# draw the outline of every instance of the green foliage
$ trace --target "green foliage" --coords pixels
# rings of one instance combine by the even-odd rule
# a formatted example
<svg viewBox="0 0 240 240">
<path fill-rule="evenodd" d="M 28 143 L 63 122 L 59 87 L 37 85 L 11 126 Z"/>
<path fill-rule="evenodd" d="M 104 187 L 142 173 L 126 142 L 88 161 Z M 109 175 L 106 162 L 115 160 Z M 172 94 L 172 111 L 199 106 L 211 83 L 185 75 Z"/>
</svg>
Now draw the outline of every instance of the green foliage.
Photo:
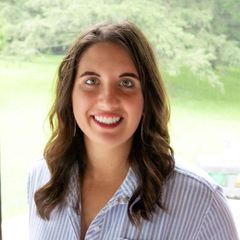
<svg viewBox="0 0 240 240">
<path fill-rule="evenodd" d="M 4 47 L 6 42 L 5 40 L 6 32 L 4 20 L 0 11 L 0 52 Z"/>
<path fill-rule="evenodd" d="M 213 10 L 214 14 L 213 23 L 214 32 L 220 34 L 224 34 L 230 39 L 234 40 L 238 42 L 238 46 L 240 46 L 240 1 L 236 0 L 219 0 L 214 2 Z"/>
<path fill-rule="evenodd" d="M 236 31 L 235 27 L 240 26 L 239 15 L 239 0 L 204 0 L 200 1 L 194 0 L 171 0 L 167 1 L 159 0 L 133 0 L 129 1 L 125 0 L 102 0 L 98 1 L 94 0 L 83 1 L 57 0 L 37 0 L 33 1 L 29 0 L 12 1 L 3 1 L 5 21 L 7 26 L 6 46 L 2 52 L 9 54 L 19 54 L 27 57 L 43 53 L 58 54 L 63 54 L 68 47 L 81 31 L 94 24 L 101 22 L 114 22 L 124 20 L 129 20 L 135 22 L 145 33 L 155 48 L 158 55 L 163 65 L 167 67 L 168 71 L 173 74 L 177 74 L 181 67 L 187 66 L 202 79 L 207 79 L 212 85 L 223 87 L 213 71 L 221 65 L 238 67 L 240 65 L 239 32 Z"/>
</svg>

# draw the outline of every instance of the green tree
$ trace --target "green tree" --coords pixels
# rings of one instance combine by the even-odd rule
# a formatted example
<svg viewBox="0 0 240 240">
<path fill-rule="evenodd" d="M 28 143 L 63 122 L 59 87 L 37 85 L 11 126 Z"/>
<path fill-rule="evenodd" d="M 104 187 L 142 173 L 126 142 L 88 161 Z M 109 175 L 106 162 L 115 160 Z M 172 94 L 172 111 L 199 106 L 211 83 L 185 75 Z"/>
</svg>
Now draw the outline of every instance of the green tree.
<svg viewBox="0 0 240 240">
<path fill-rule="evenodd" d="M 3 2 L 4 6 L 3 11 L 7 25 L 6 47 L 2 50 L 10 54 L 20 54 L 30 56 L 35 54 L 48 53 L 64 53 L 75 37 L 84 29 L 93 24 L 106 21 L 113 22 L 127 19 L 133 21 L 143 29 L 150 41 L 156 49 L 162 64 L 172 73 L 177 73 L 180 68 L 186 66 L 202 78 L 207 79 L 214 85 L 219 84 L 217 77 L 214 73 L 214 69 L 220 66 L 240 66 L 240 51 L 238 38 L 233 33 L 234 28 L 230 31 L 227 26 L 238 24 L 237 10 L 233 10 L 234 16 L 226 20 L 229 24 L 222 25 L 222 28 L 215 27 L 222 23 L 220 20 L 222 12 L 231 14 L 231 8 L 237 6 L 238 0 L 230 0 L 226 7 L 225 0 L 204 0 L 200 1 L 194 0 L 171 0 L 167 1 L 159 0 L 133 0 L 129 1 L 125 0 L 100 0 L 102 1 L 91 0 L 85 1 L 81 0 L 73 2 L 69 0 L 37 0 L 33 1 L 27 0 L 12 0 Z M 221 2 L 218 7 L 217 2 Z"/>
<path fill-rule="evenodd" d="M 0 52 L 5 46 L 6 42 L 7 31 L 6 30 L 6 24 L 3 11 L 0 10 Z M 1 3 L 0 5 L 0 9 L 1 9 Z"/>
<path fill-rule="evenodd" d="M 224 34 L 228 37 L 227 38 L 235 41 L 239 44 L 237 45 L 240 46 L 240 1 L 238 0 L 227 0 L 229 1 L 223 0 L 217 0 L 219 1 L 214 1 L 213 10 L 214 16 L 212 26 L 213 24 L 213 29 L 215 33 L 220 34 Z"/>
</svg>

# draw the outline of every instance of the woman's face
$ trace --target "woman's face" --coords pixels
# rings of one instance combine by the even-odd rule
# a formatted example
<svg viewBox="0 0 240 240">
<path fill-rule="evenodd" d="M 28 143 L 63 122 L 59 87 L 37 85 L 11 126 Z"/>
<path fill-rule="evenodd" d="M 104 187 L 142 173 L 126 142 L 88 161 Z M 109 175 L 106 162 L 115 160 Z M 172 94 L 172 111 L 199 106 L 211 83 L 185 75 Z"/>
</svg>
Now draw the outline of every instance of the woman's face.
<svg viewBox="0 0 240 240">
<path fill-rule="evenodd" d="M 142 115 L 144 102 L 138 73 L 134 64 L 127 50 L 122 46 L 118 44 L 109 42 L 102 42 L 95 44 L 86 50 L 84 54 L 81 56 L 76 76 L 72 94 L 73 111 L 77 124 L 84 134 L 84 139 L 93 143 L 104 145 L 106 147 L 112 147 L 130 143 L 133 135 L 139 124 Z"/>
</svg>

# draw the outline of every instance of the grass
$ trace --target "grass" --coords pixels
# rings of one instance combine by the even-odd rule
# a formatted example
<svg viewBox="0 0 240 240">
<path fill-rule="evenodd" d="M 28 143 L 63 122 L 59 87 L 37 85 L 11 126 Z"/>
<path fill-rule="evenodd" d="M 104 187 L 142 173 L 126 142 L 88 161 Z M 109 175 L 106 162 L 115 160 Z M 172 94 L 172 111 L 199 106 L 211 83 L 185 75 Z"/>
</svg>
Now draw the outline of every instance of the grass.
<svg viewBox="0 0 240 240">
<path fill-rule="evenodd" d="M 186 69 L 183 69 L 180 75 L 176 76 L 170 76 L 164 73 L 164 79 L 165 79 L 171 96 L 172 104 L 178 107 L 184 106 L 193 110 L 196 106 L 200 107 L 196 111 L 203 110 L 214 114 L 218 113 L 222 115 L 226 111 L 235 111 L 235 114 L 240 114 L 238 110 L 239 103 L 240 99 L 239 92 L 240 87 L 239 74 L 239 70 L 235 69 L 226 69 L 218 73 L 220 82 L 223 84 L 223 88 L 211 86 L 207 81 L 201 80 L 195 75 Z"/>
<path fill-rule="evenodd" d="M 44 125 L 45 120 L 52 101 L 53 85 L 56 72 L 61 57 L 57 56 L 45 56 L 34 59 L 30 62 L 19 59 L 0 59 L 0 111 L 1 117 L 0 121 L 1 141 L 2 202 L 3 210 L 3 218 L 7 218 L 26 211 L 27 207 L 26 187 L 28 172 L 33 161 L 39 159 L 42 155 L 43 148 L 47 138 L 47 131 Z M 186 162 L 195 163 L 199 162 L 203 156 L 225 154 L 229 146 L 234 147 L 237 143 L 239 146 L 240 124 L 240 113 L 239 109 L 240 99 L 240 83 L 238 78 L 240 70 L 232 69 L 228 69 L 220 73 L 220 79 L 224 85 L 224 93 L 211 87 L 206 81 L 202 81 L 192 74 L 187 69 L 183 69 L 181 73 L 177 76 L 171 76 L 165 73 L 164 76 L 170 96 L 172 111 L 172 116 L 170 126 L 172 144 L 175 150 L 177 156 L 177 160 Z"/>
<path fill-rule="evenodd" d="M 58 59 L 50 60 L 47 57 L 46 61 L 42 59 L 37 59 L 32 62 L 14 61 L 8 60 L 0 61 L 0 91 L 1 123 L 0 127 L 1 133 L 1 156 L 2 194 L 3 218 L 9 217 L 25 210 L 27 201 L 26 194 L 26 190 L 27 176 L 31 163 L 41 157 L 45 140 L 46 142 L 47 133 L 44 127 L 44 122 L 49 109 L 52 98 L 53 80 L 55 76 Z"/>
<path fill-rule="evenodd" d="M 219 80 L 224 84 L 223 92 L 219 88 L 215 88 L 209 85 L 207 81 L 200 80 L 188 70 L 184 69 L 179 76 L 170 76 L 165 73 L 164 76 L 170 96 L 172 111 L 172 115 L 170 127 L 172 142 L 174 148 L 177 156 L 185 161 L 202 165 L 207 165 L 204 159 L 213 156 L 212 163 L 217 157 L 219 162 L 214 164 L 221 164 L 221 161 L 225 161 L 222 156 L 225 155 L 229 148 L 233 148 L 236 156 L 234 158 L 240 157 L 240 151 L 237 150 L 240 143 L 239 134 L 240 136 L 240 113 L 239 109 L 240 101 L 240 83 L 238 78 L 240 71 L 235 69 L 226 69 L 219 74 Z M 229 165 L 231 165 L 231 160 L 229 159 Z"/>
</svg>

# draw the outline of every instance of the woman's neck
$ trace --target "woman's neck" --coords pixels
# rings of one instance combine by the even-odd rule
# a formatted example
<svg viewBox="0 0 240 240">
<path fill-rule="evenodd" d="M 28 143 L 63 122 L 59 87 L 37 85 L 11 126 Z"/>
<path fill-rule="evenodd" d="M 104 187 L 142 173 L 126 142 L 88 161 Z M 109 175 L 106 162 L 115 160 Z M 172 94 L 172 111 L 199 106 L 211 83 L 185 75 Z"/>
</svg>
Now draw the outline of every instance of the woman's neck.
<svg viewBox="0 0 240 240">
<path fill-rule="evenodd" d="M 86 157 L 87 166 L 86 167 L 85 176 L 91 177 L 92 180 L 101 180 L 106 179 L 110 180 L 111 179 L 113 180 L 126 175 L 129 165 L 128 157 L 131 149 L 131 140 L 121 145 L 113 147 L 104 146 L 90 142 L 88 139 L 85 139 Z"/>
</svg>

